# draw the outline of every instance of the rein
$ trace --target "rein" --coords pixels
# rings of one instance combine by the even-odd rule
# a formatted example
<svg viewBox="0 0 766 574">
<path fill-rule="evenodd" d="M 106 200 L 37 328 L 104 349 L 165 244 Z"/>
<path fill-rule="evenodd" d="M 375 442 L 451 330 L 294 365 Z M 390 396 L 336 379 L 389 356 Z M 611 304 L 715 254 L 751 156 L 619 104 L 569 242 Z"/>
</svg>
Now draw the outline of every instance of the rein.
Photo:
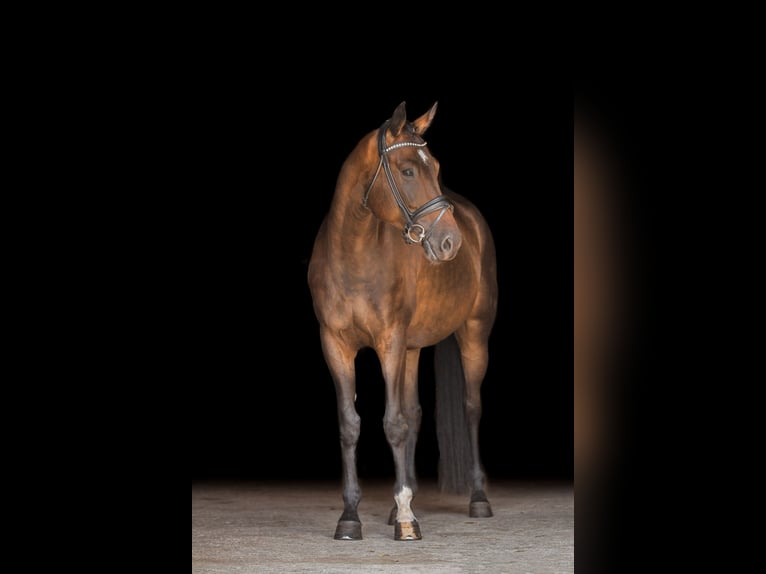
<svg viewBox="0 0 766 574">
<path fill-rule="evenodd" d="M 410 211 L 403 199 L 392 174 L 387 154 L 391 151 L 404 147 L 424 147 L 428 144 L 424 141 L 420 143 L 409 141 L 401 142 L 385 147 L 385 134 L 390 120 L 386 120 L 380 128 L 378 134 L 378 148 L 380 159 L 376 172 L 364 195 L 362 203 L 364 207 L 367 207 L 368 196 L 380 172 L 382 166 L 394 198 L 405 220 L 403 235 L 406 242 L 410 244 L 421 243 L 429 238 L 435 226 L 443 216 L 446 211 L 454 207 L 444 195 L 440 195 L 428 201 L 414 211 Z M 424 226 L 417 222 L 419 218 L 437 210 L 442 210 L 426 231 Z M 414 238 L 412 235 L 414 230 L 416 234 Z M 425 244 L 430 248 L 427 240 Z"/>
</svg>

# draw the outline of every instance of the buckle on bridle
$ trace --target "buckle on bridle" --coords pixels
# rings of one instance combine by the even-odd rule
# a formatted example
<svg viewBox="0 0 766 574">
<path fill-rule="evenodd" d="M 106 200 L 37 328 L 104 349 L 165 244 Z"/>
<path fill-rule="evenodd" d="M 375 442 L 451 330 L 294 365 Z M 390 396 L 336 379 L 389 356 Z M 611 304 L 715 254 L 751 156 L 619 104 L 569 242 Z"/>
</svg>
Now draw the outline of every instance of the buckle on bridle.
<svg viewBox="0 0 766 574">
<path fill-rule="evenodd" d="M 403 234 L 406 242 L 410 244 L 414 244 L 421 243 L 425 237 L 426 231 L 424 227 L 420 224 L 416 223 L 408 227 L 403 230 Z M 419 227 L 420 231 L 416 239 L 411 236 L 412 230 Z"/>
</svg>

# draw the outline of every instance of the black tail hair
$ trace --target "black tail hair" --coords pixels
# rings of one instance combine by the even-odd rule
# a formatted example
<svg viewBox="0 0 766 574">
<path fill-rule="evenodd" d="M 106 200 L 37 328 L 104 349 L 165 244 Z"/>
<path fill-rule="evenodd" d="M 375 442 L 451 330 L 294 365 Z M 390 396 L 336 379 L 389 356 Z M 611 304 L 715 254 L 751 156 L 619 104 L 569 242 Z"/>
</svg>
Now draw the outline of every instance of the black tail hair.
<svg viewBox="0 0 766 574">
<path fill-rule="evenodd" d="M 435 372 L 435 414 L 438 445 L 439 449 L 438 482 L 440 491 L 457 494 L 466 494 L 469 490 L 472 458 L 470 446 L 470 438 L 465 409 L 465 379 L 459 347 L 454 333 L 436 345 L 434 350 Z"/>
</svg>

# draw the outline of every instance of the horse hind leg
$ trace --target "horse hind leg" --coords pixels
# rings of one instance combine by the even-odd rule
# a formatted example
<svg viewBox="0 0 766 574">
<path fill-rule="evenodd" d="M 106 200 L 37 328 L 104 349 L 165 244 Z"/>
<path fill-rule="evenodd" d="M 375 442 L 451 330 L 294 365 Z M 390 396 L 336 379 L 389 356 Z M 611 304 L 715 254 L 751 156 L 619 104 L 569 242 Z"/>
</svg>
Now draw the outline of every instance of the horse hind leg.
<svg viewBox="0 0 766 574">
<path fill-rule="evenodd" d="M 469 517 L 492 517 L 493 513 L 486 494 L 486 476 L 481 463 L 479 443 L 479 429 L 482 412 L 482 406 L 480 390 L 488 365 L 488 351 L 486 343 L 461 347 L 461 357 L 465 378 L 465 410 L 469 434 L 471 458 Z"/>
<path fill-rule="evenodd" d="M 479 426 L 482 410 L 480 392 L 481 385 L 487 369 L 488 359 L 487 337 L 479 324 L 469 321 L 464 327 L 438 344 L 435 351 L 437 436 L 440 451 L 439 470 L 439 484 L 442 491 L 461 495 L 467 492 L 470 496 L 469 513 L 470 517 L 488 517 L 493 515 L 485 490 L 485 475 L 481 463 L 479 447 Z"/>
</svg>

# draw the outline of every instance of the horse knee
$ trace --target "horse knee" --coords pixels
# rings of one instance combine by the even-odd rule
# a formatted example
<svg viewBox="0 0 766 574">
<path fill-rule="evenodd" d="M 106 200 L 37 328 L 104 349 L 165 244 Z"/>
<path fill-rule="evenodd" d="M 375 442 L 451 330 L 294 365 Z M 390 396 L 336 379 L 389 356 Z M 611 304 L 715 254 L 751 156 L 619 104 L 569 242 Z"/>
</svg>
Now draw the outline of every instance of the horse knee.
<svg viewBox="0 0 766 574">
<path fill-rule="evenodd" d="M 414 420 L 420 421 L 422 417 L 422 409 L 419 405 L 411 409 L 409 409 L 408 414 L 410 414 Z"/>
<path fill-rule="evenodd" d="M 354 411 L 341 412 L 340 421 L 340 441 L 343 446 L 353 446 L 357 444 L 360 433 L 361 425 L 361 420 L 358 414 Z"/>
<path fill-rule="evenodd" d="M 401 444 L 406 439 L 409 427 L 403 416 L 401 414 L 392 418 L 384 417 L 384 431 L 388 441 L 391 446 L 395 446 Z"/>
<path fill-rule="evenodd" d="M 469 421 L 476 422 L 481 419 L 482 411 L 482 405 L 480 400 L 475 401 L 467 400 L 465 404 L 465 410 L 466 416 Z"/>
<path fill-rule="evenodd" d="M 407 409 L 404 414 L 407 421 L 413 428 L 418 429 L 422 418 L 422 408 L 419 406 Z"/>
</svg>

